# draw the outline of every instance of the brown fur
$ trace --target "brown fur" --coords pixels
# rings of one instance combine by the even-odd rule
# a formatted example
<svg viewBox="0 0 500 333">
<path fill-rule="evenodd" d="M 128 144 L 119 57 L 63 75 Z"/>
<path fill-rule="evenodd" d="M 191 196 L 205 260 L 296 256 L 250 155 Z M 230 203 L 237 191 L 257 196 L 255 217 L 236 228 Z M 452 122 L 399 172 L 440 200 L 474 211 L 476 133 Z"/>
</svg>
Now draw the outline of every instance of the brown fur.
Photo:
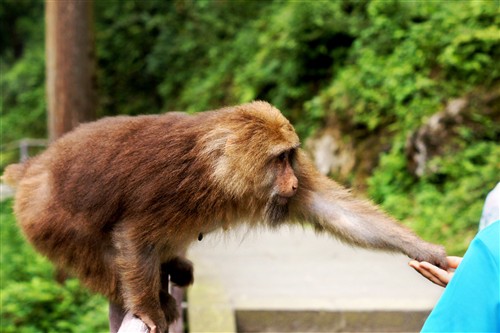
<svg viewBox="0 0 500 333">
<path fill-rule="evenodd" d="M 192 268 L 189 262 L 175 256 L 203 234 L 238 223 L 261 224 L 275 226 L 285 222 L 311 222 L 318 231 L 325 231 L 349 243 L 364 247 L 402 252 L 415 259 L 428 261 L 446 267 L 443 248 L 425 242 L 381 212 L 370 203 L 354 198 L 344 188 L 318 173 L 299 148 L 299 140 L 292 127 L 276 108 L 264 102 L 253 103 L 192 115 L 177 113 L 155 116 L 123 117 L 109 118 L 83 125 L 55 142 L 43 153 L 23 165 L 8 167 L 5 177 L 18 185 L 14 211 L 28 240 L 59 267 L 71 271 L 88 287 L 133 311 L 151 327 L 163 332 L 176 316 L 174 300 L 162 289 L 162 281 L 168 273 L 179 286 L 192 283 Z"/>
</svg>

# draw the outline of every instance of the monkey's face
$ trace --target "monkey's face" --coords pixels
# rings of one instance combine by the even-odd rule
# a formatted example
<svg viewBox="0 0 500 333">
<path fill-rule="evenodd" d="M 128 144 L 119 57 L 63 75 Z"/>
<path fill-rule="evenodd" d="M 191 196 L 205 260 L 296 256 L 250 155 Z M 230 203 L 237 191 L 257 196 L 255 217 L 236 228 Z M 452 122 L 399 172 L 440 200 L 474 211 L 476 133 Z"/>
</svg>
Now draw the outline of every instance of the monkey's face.
<svg viewBox="0 0 500 333">
<path fill-rule="evenodd" d="M 275 225 L 285 220 L 288 216 L 288 204 L 291 199 L 297 192 L 299 184 L 293 168 L 296 150 L 295 147 L 281 152 L 278 156 L 274 156 L 268 166 L 270 173 L 274 174 L 272 186 L 265 210 L 266 217 L 271 224 Z"/>
<path fill-rule="evenodd" d="M 279 205 L 283 205 L 287 204 L 290 198 L 294 196 L 298 188 L 298 180 L 292 167 L 295 151 L 294 147 L 292 149 L 282 152 L 276 157 L 272 161 L 275 177 L 274 185 L 271 196 L 275 197 L 275 202 Z"/>
<path fill-rule="evenodd" d="M 217 144 L 220 154 L 215 162 L 213 175 L 218 187 L 230 196 L 233 200 L 240 201 L 240 207 L 246 207 L 248 213 L 256 217 L 264 209 L 264 219 L 273 221 L 282 220 L 287 216 L 289 202 L 296 193 L 299 185 L 294 168 L 295 155 L 300 143 L 293 127 L 279 110 L 266 103 L 256 102 L 226 111 L 224 122 L 219 122 L 210 140 L 205 141 L 211 143 L 206 147 L 217 147 L 213 143 Z"/>
</svg>

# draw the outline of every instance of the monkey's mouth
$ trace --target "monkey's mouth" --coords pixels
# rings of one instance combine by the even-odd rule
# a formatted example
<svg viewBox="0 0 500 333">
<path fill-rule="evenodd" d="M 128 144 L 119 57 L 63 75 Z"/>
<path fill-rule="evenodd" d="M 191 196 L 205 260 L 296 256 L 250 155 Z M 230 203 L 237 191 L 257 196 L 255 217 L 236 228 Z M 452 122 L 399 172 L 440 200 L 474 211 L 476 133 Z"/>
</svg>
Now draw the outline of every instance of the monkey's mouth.
<svg viewBox="0 0 500 333">
<path fill-rule="evenodd" d="M 290 198 L 274 194 L 268 202 L 265 209 L 265 215 L 270 224 L 276 226 L 280 225 L 284 221 L 288 218 L 289 214 L 289 202 Z"/>
<path fill-rule="evenodd" d="M 279 205 L 279 206 L 283 206 L 287 204 L 288 204 L 289 198 L 284 196 L 276 195 L 274 198 L 273 203 Z"/>
</svg>

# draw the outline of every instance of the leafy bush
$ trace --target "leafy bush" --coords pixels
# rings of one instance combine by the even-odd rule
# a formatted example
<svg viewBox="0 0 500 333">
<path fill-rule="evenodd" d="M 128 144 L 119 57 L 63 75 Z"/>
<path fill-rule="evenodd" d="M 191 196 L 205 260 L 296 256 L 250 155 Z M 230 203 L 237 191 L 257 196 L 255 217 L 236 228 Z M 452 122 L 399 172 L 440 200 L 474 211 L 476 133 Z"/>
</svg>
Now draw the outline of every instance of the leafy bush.
<svg viewBox="0 0 500 333">
<path fill-rule="evenodd" d="M 2 90 L 2 116 L 1 120 L 2 142 L 10 142 L 23 137 L 33 137 L 37 138 L 46 136 L 46 122 L 44 121 L 46 113 L 45 92 L 45 86 L 44 49 L 40 46 L 26 49 L 21 59 L 14 64 L 0 75 L 0 86 Z M 6 65 L 1 63 L 2 68 Z"/>
<path fill-rule="evenodd" d="M 444 2 L 426 2 L 372 1 L 367 9 L 369 23 L 367 28 L 359 32 L 350 54 L 352 63 L 342 68 L 337 79 L 319 94 L 327 111 L 341 116 L 345 119 L 370 130 L 388 125 L 393 132 L 406 131 L 418 127 L 424 119 L 440 110 L 442 102 L 452 97 L 466 94 L 477 81 L 476 76 L 487 86 L 499 81 L 500 76 L 494 59 L 499 59 L 499 50 L 500 40 L 498 36 L 499 8 L 492 2 L 462 2 L 456 5 Z"/>
<path fill-rule="evenodd" d="M 108 330 L 107 315 L 107 303 L 102 297 L 89 294 L 75 279 L 68 279 L 63 286 L 54 282 L 52 265 L 46 260 L 36 253 L 26 242 L 23 238 L 12 214 L 11 200 L 0 203 L 0 220 L 2 224 L 0 231 L 0 242 L 1 246 L 0 257 L 0 295 L 1 299 L 0 314 L 2 325 L 2 332 L 96 332 Z"/>
<path fill-rule="evenodd" d="M 430 162 L 434 171 L 418 181 L 408 174 L 403 152 L 396 148 L 381 158 L 380 164 L 369 181 L 369 193 L 377 201 L 390 213 L 410 226 L 426 239 L 446 244 L 449 253 L 459 255 L 464 253 L 470 242 L 477 232 L 482 209 L 486 196 L 495 186 L 498 181 L 498 162 L 500 158 L 500 146 L 494 142 L 482 142 L 466 147 L 457 153 L 435 158 Z"/>
<path fill-rule="evenodd" d="M 44 78 L 45 80 L 44 55 L 43 40 L 44 36 L 43 21 L 39 19 L 43 16 L 43 3 L 35 0 L 28 0 L 20 2 L 12 0 L 5 0 L 0 3 L 0 21 L 2 25 L 0 32 L 0 88 L 1 92 L 0 103 L 0 110 L 1 114 L 0 123 L 1 142 L 5 143 L 24 137 L 46 137 L 46 123 L 44 119 L 46 111 Z"/>
</svg>

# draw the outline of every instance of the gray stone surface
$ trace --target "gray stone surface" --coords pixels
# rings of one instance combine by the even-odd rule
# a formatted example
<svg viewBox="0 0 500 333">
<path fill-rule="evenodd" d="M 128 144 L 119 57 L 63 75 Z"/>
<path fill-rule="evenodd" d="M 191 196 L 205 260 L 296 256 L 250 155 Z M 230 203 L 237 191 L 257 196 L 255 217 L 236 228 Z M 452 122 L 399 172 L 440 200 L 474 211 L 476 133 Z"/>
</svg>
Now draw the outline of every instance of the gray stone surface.
<svg viewBox="0 0 500 333">
<path fill-rule="evenodd" d="M 407 265 L 409 259 L 402 255 L 363 250 L 345 245 L 324 235 L 318 235 L 308 228 L 284 228 L 274 231 L 265 230 L 248 232 L 243 230 L 222 234 L 207 235 L 190 249 L 188 256 L 195 263 L 195 284 L 208 285 L 215 283 L 219 286 L 219 293 L 234 311 L 247 312 L 258 311 L 308 313 L 314 312 L 347 313 L 384 313 L 409 312 L 421 314 L 431 310 L 442 292 L 442 288 L 434 285 L 420 276 Z M 191 294 L 192 298 L 187 302 L 196 301 L 196 295 Z M 211 303 L 205 298 L 207 308 Z"/>
</svg>

